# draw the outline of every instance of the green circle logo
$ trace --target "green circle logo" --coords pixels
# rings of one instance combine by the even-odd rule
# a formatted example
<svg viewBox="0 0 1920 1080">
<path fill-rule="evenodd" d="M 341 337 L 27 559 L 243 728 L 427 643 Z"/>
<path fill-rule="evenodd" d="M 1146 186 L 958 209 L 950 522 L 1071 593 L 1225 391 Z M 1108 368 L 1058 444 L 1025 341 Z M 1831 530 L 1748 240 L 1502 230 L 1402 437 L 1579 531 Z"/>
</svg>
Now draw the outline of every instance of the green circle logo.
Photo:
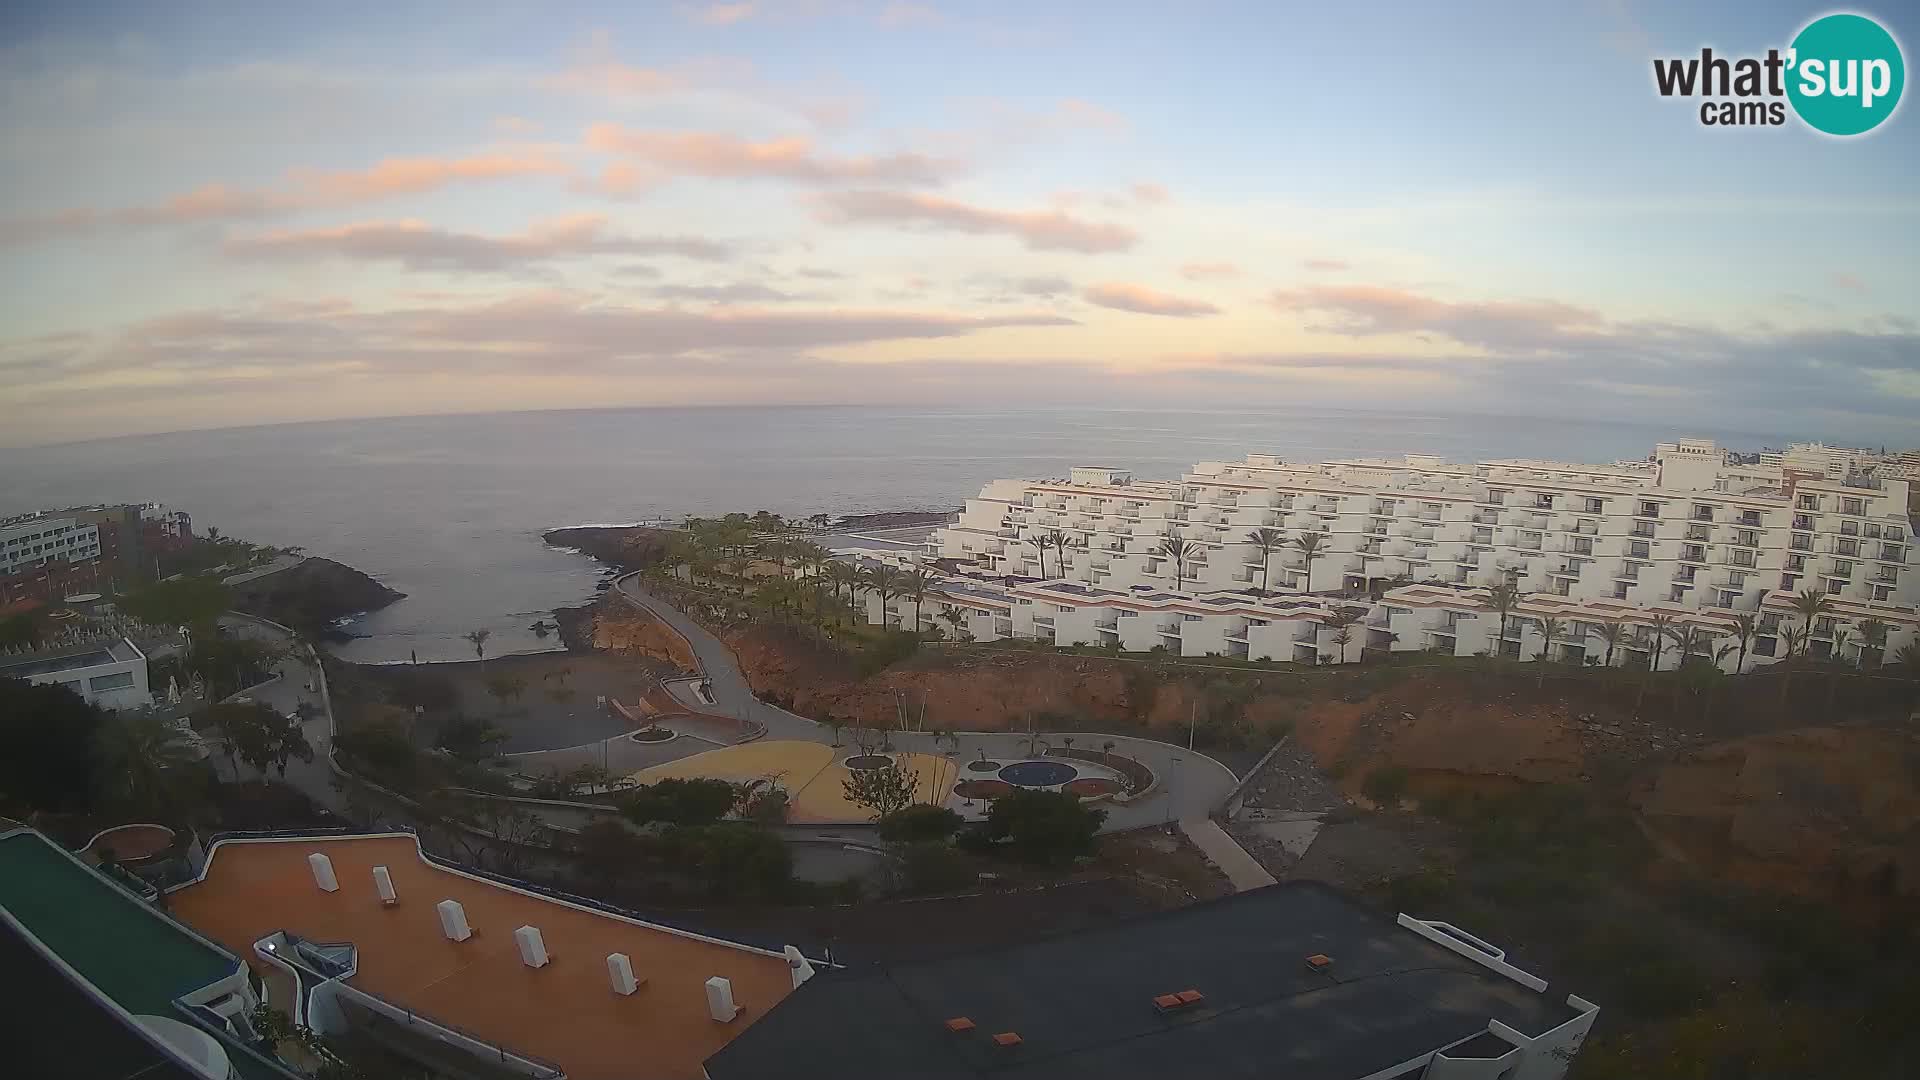
<svg viewBox="0 0 1920 1080">
<path fill-rule="evenodd" d="M 1856 14 L 1830 14 L 1811 22 L 1794 39 L 1789 50 L 1787 95 L 1796 113 L 1810 126 L 1832 136 L 1853 136 L 1872 130 L 1896 111 L 1904 85 L 1904 62 L 1899 46 L 1890 33 L 1873 20 Z"/>
</svg>

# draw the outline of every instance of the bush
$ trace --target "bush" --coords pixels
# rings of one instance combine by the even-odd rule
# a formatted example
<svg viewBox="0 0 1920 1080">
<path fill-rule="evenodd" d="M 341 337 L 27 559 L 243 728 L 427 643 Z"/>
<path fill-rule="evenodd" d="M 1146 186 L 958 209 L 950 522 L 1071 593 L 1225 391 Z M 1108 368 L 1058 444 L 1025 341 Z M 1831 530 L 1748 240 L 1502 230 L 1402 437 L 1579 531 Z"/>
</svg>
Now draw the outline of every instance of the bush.
<svg viewBox="0 0 1920 1080">
<path fill-rule="evenodd" d="M 641 824 L 659 822 L 682 826 L 701 826 L 715 823 L 732 811 L 739 797 L 738 789 L 726 781 L 706 778 L 687 779 L 667 778 L 653 784 L 634 789 L 621 799 L 621 810 L 633 821 Z"/>
<path fill-rule="evenodd" d="M 1370 800 L 1382 806 L 1396 806 L 1406 790 L 1408 775 L 1404 768 L 1396 766 L 1387 766 L 1374 769 L 1367 775 L 1362 785 L 1363 792 Z"/>
<path fill-rule="evenodd" d="M 671 867 L 699 878 L 710 898 L 731 900 L 778 899 L 786 893 L 791 883 L 791 855 L 783 841 L 768 829 L 750 822 L 730 821 L 698 826 L 676 826 L 661 837 L 661 849 Z"/>
<path fill-rule="evenodd" d="M 978 883 L 978 876 L 970 857 L 941 842 L 908 843 L 899 849 L 898 858 L 905 888 L 908 892 L 916 894 L 947 893 L 969 888 Z"/>
<path fill-rule="evenodd" d="M 944 807 L 922 804 L 905 808 L 883 818 L 879 824 L 879 834 L 882 839 L 891 842 L 910 844 L 945 843 L 959 830 L 964 821 L 958 813 Z"/>
<path fill-rule="evenodd" d="M 1106 816 L 1106 811 L 1086 806 L 1077 797 L 1061 792 L 1021 790 L 995 800 L 987 822 L 987 835 L 996 842 L 1004 839 L 1016 856 L 1035 863 L 1057 863 L 1091 853 L 1098 830 Z"/>
</svg>

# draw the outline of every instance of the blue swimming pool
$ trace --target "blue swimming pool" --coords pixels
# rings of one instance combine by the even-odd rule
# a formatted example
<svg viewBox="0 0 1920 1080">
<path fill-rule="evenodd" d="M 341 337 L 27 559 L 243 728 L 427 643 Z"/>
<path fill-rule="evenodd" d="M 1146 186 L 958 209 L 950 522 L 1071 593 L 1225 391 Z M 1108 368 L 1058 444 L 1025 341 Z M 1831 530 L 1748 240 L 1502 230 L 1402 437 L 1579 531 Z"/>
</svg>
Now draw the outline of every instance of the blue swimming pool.
<svg viewBox="0 0 1920 1080">
<path fill-rule="evenodd" d="M 1058 786 L 1074 779 L 1079 774 L 1073 766 L 1061 762 L 1032 760 L 1017 762 L 1006 766 L 999 771 L 998 775 L 1001 780 L 1017 786 L 1039 788 Z"/>
</svg>

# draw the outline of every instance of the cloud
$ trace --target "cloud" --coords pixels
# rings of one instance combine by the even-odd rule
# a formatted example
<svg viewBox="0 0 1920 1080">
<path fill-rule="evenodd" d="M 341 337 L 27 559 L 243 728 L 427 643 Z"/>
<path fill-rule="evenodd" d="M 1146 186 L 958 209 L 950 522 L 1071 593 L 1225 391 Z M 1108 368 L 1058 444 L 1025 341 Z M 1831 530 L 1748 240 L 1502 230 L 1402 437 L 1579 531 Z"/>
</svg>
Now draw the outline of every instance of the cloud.
<svg viewBox="0 0 1920 1080">
<path fill-rule="evenodd" d="M 836 224 L 891 224 L 980 235 L 998 234 L 1016 237 L 1029 249 L 1099 253 L 1128 250 L 1136 244 L 1139 235 L 1125 226 L 1083 220 L 1059 210 L 1020 211 L 991 208 L 930 195 L 878 190 L 848 190 L 822 194 L 814 201 L 821 220 Z"/>
<path fill-rule="evenodd" d="M 1234 278 L 1241 275 L 1241 269 L 1236 263 L 1221 261 L 1208 262 L 1207 261 L 1185 263 L 1180 268 L 1180 273 L 1184 278 L 1195 281 Z"/>
<path fill-rule="evenodd" d="M 662 285 L 651 290 L 652 295 L 667 299 L 700 301 L 724 304 L 736 304 L 766 302 L 788 302 L 809 299 L 808 297 L 782 291 L 760 283 L 748 282 L 734 282 L 721 285 Z"/>
<path fill-rule="evenodd" d="M 1857 275 L 1847 272 L 1836 272 L 1831 277 L 1832 284 L 1839 288 L 1862 294 L 1869 294 L 1871 290 L 1867 283 Z"/>
<path fill-rule="evenodd" d="M 412 270 L 492 272 L 517 269 L 554 260 L 601 255 L 675 256 L 712 262 L 730 257 L 730 246 L 705 238 L 682 236 L 629 236 L 610 230 L 606 218 L 595 215 L 576 215 L 534 223 L 518 235 L 491 236 L 447 230 L 413 220 L 364 222 L 325 228 L 271 232 L 229 241 L 225 250 L 235 256 L 259 259 L 306 259 L 323 257 L 396 262 Z"/>
<path fill-rule="evenodd" d="M 636 157 L 665 172 L 719 178 L 775 178 L 807 183 L 866 181 L 913 185 L 937 185 L 965 170 L 961 162 L 914 153 L 840 157 L 820 154 L 806 138 L 790 137 L 756 143 L 723 133 L 626 130 L 617 124 L 603 123 L 590 127 L 585 140 L 591 149 Z"/>
<path fill-rule="evenodd" d="M 882 6 L 876 17 L 877 24 L 889 28 L 904 28 L 918 26 L 930 26 L 942 23 L 945 19 L 938 10 L 926 4 L 894 0 Z"/>
<path fill-rule="evenodd" d="M 1169 201 L 1171 197 L 1170 193 L 1166 187 L 1160 184 L 1151 182 L 1141 182 L 1133 185 L 1129 190 L 1135 201 L 1145 204 L 1160 204 Z"/>
<path fill-rule="evenodd" d="M 1327 257 L 1310 257 L 1302 261 L 1302 266 L 1309 271 L 1320 272 L 1338 272 L 1350 269 L 1350 263 L 1340 259 Z"/>
<path fill-rule="evenodd" d="M 1139 284 L 1114 282 L 1095 285 L 1085 290 L 1083 297 L 1087 302 L 1104 307 L 1141 314 L 1186 318 L 1220 313 L 1220 308 L 1206 302 L 1167 294 Z"/>
<path fill-rule="evenodd" d="M 1551 301 L 1505 301 L 1449 302 L 1390 287 L 1357 284 L 1276 291 L 1270 302 L 1283 311 L 1320 313 L 1334 320 L 1313 329 L 1348 336 L 1395 334 L 1428 334 L 1470 346 L 1507 350 L 1556 348 L 1578 338 L 1595 336 L 1603 331 L 1601 315 L 1592 309 Z"/>
<path fill-rule="evenodd" d="M 1056 108 L 1058 116 L 1073 125 L 1084 128 L 1112 132 L 1124 132 L 1130 127 L 1129 122 L 1121 115 L 1105 107 L 1085 100 L 1068 98 L 1059 102 Z"/>
<path fill-rule="evenodd" d="M 727 26 L 746 21 L 755 14 L 757 5 L 753 2 L 736 2 L 734 3 L 714 3 L 696 7 L 685 7 L 681 9 L 684 16 L 692 21 L 709 26 Z"/>
<path fill-rule="evenodd" d="M 252 219 L 310 209 L 340 206 L 438 190 L 455 184 L 566 172 L 565 164 L 538 154 L 488 154 L 457 158 L 389 158 L 365 169 L 328 171 L 296 168 L 279 186 L 246 190 L 212 183 L 152 204 L 106 209 L 75 208 L 37 217 L 18 218 L 0 222 L 0 243 L 31 242 L 67 233 L 110 227 L 151 227 Z"/>
</svg>

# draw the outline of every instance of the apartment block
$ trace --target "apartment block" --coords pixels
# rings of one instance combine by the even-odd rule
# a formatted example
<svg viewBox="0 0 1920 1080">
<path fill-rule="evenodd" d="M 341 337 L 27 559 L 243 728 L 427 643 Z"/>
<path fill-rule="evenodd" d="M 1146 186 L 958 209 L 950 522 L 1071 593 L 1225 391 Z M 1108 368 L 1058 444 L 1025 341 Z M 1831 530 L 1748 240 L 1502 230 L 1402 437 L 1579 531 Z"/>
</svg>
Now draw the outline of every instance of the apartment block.
<svg viewBox="0 0 1920 1080">
<path fill-rule="evenodd" d="M 68 563 L 97 558 L 101 552 L 99 528 L 94 524 L 63 516 L 34 516 L 14 519 L 0 525 L 0 577 L 32 570 L 55 562 Z"/>
<path fill-rule="evenodd" d="M 1369 648 L 1493 651 L 1532 660 L 1541 649 L 1523 630 L 1553 619 L 1553 649 L 1591 655 L 1599 626 L 1615 621 L 1645 628 L 1658 616 L 1721 637 L 1747 612 L 1777 631 L 1790 595 L 1809 588 L 1827 594 L 1836 611 L 1831 629 L 1875 619 L 1889 626 L 1888 652 L 1911 640 L 1920 623 L 1907 481 L 1854 474 L 1839 479 L 1762 463 L 1736 464 L 1709 440 L 1685 439 L 1660 444 L 1648 460 L 1593 464 L 1521 459 L 1455 464 L 1430 455 L 1295 463 L 1256 453 L 1236 462 L 1201 462 L 1178 481 L 1142 481 L 1121 468 L 1074 468 L 1065 479 L 993 481 L 928 542 L 927 555 L 950 567 L 963 594 L 947 597 L 975 638 L 1018 637 L 1253 658 L 1342 662 Z M 1525 595 L 1502 641 L 1482 623 L 1491 586 L 1511 582 Z M 1746 666 L 1768 662 L 1783 652 L 1776 641 L 1747 649 Z M 1328 648 L 1344 623 L 1348 646 Z"/>
</svg>

